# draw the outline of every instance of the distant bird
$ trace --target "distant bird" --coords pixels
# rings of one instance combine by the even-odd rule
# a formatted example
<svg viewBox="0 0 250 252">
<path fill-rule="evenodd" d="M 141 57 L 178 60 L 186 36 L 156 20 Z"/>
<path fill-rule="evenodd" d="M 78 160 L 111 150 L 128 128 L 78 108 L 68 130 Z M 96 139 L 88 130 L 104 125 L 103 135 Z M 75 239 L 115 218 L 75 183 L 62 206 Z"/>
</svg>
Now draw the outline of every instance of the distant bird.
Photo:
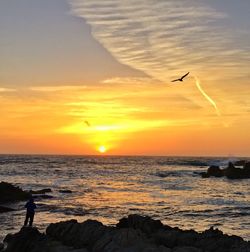
<svg viewBox="0 0 250 252">
<path fill-rule="evenodd" d="M 84 123 L 89 127 L 90 127 L 90 123 L 89 122 L 85 120 Z"/>
<path fill-rule="evenodd" d="M 173 80 L 172 82 L 181 81 L 182 82 L 185 77 L 189 74 L 189 72 L 187 73 L 180 78 L 178 79 Z"/>
</svg>

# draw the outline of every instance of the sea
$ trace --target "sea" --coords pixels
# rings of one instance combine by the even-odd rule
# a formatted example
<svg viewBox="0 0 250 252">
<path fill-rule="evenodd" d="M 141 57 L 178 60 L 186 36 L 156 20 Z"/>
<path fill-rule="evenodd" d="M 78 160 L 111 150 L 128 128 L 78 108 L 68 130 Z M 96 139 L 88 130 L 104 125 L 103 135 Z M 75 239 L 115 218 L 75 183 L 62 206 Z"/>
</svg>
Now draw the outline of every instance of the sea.
<svg viewBox="0 0 250 252">
<path fill-rule="evenodd" d="M 72 219 L 76 219 L 81 222 L 87 219 L 95 219 L 107 225 L 114 225 L 122 218 L 132 214 L 138 214 L 148 216 L 160 220 L 165 224 L 187 230 L 192 229 L 199 231 L 203 231 L 211 227 L 217 228 L 230 235 L 237 235 L 242 237 L 246 240 L 250 240 L 250 179 L 240 180 L 230 180 L 226 178 L 212 178 L 202 179 L 199 173 L 206 171 L 209 165 L 218 165 L 225 168 L 229 161 L 237 160 L 237 158 L 227 157 L 160 157 L 138 156 L 61 156 L 17 155 L 0 155 L 0 181 L 8 182 L 20 187 L 25 190 L 37 190 L 50 188 L 53 192 L 47 193 L 48 197 L 39 197 L 35 199 L 37 207 L 34 224 L 42 233 L 50 223 Z M 0 242 L 9 233 L 18 232 L 23 225 L 25 215 L 24 202 L 6 204 L 17 211 L 0 214 Z M 61 193 L 60 190 L 71 190 L 73 193 Z"/>
</svg>

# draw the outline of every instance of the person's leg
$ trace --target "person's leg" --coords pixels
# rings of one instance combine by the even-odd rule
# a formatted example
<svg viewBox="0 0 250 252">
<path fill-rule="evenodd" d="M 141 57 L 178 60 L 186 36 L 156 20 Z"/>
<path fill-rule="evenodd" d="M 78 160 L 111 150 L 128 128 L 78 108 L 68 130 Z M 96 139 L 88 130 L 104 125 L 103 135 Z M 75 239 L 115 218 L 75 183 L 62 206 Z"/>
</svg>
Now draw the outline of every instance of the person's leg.
<svg viewBox="0 0 250 252">
<path fill-rule="evenodd" d="M 34 213 L 30 213 L 29 218 L 30 216 L 29 226 L 31 227 L 33 223 L 34 215 Z"/>
<path fill-rule="evenodd" d="M 29 215 L 27 211 L 26 213 L 26 217 L 24 222 L 24 226 L 27 226 L 28 221 L 29 217 Z"/>
</svg>

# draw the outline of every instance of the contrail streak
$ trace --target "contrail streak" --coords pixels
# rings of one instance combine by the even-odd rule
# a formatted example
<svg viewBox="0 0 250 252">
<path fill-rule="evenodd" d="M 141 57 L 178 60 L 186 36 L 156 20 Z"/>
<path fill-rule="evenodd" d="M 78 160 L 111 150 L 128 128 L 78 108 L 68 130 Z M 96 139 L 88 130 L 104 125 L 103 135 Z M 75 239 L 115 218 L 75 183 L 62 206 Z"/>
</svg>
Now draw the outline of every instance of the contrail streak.
<svg viewBox="0 0 250 252">
<path fill-rule="evenodd" d="M 212 98 L 208 96 L 202 88 L 200 84 L 200 83 L 199 79 L 195 76 L 194 77 L 196 81 L 196 85 L 198 89 L 202 94 L 212 105 L 215 109 L 218 116 L 222 115 L 221 114 L 215 102 Z"/>
</svg>

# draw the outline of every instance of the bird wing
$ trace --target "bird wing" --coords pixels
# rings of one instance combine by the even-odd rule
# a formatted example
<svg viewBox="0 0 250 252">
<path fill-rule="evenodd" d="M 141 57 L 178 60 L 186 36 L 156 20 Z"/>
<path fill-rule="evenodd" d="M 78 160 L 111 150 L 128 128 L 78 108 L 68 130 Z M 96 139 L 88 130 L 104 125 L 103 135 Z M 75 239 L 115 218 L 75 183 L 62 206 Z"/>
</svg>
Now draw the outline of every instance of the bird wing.
<svg viewBox="0 0 250 252">
<path fill-rule="evenodd" d="M 179 80 L 181 79 L 176 79 L 174 80 L 170 81 L 172 82 L 181 81 Z"/>
<path fill-rule="evenodd" d="M 189 73 L 190 72 L 187 73 L 180 78 L 183 79 L 189 74 Z"/>
<path fill-rule="evenodd" d="M 87 126 L 91 126 L 90 125 L 88 121 L 84 121 L 84 122 Z"/>
</svg>

